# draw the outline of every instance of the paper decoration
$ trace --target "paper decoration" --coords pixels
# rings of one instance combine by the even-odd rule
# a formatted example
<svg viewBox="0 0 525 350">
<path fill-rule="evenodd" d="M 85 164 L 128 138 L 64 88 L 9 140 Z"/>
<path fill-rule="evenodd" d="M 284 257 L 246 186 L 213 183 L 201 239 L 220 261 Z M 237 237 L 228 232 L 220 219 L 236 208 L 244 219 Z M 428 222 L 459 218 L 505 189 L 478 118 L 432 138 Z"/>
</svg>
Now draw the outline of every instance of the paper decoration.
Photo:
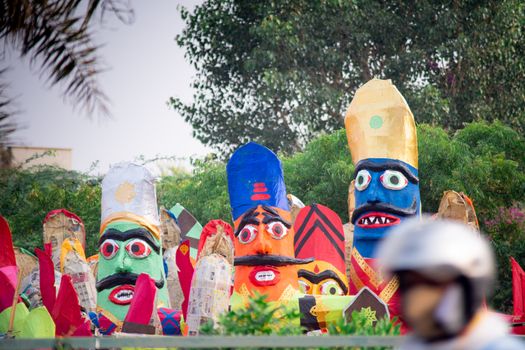
<svg viewBox="0 0 525 350">
<path fill-rule="evenodd" d="M 372 321 L 374 325 L 378 320 L 379 320 L 385 317 L 390 317 L 388 306 L 387 304 L 368 288 L 364 286 L 359 292 L 355 297 L 355 298 L 348 306 L 344 311 L 345 318 L 347 322 L 352 322 L 352 314 L 354 311 L 361 312 L 366 309 L 371 317 L 373 317 Z"/>
<path fill-rule="evenodd" d="M 221 220 L 212 220 L 206 224 L 202 231 L 198 248 L 198 258 L 215 253 L 225 257 L 230 264 L 233 264 L 233 246 L 234 236 L 232 227 L 227 223 Z"/>
<path fill-rule="evenodd" d="M 25 322 L 29 314 L 27 307 L 22 303 L 20 302 L 15 305 L 15 315 L 12 332 L 16 337 L 24 328 Z M 8 332 L 11 315 L 13 311 L 13 307 L 9 305 L 9 307 L 5 309 L 0 312 L 0 334 L 5 334 Z"/>
<path fill-rule="evenodd" d="M 167 267 L 167 272 L 166 276 L 168 292 L 170 301 L 171 308 L 177 310 L 181 310 L 183 299 L 184 301 L 184 295 L 183 295 L 179 279 L 179 271 L 176 262 L 176 253 L 179 247 L 177 246 L 171 248 L 167 248 L 164 252 L 163 258 L 165 263 Z"/>
<path fill-rule="evenodd" d="M 288 201 L 286 197 L 286 189 L 282 169 L 281 162 L 274 153 L 265 147 L 253 142 L 249 142 L 235 151 L 231 157 L 227 165 L 228 188 L 233 219 L 236 220 L 247 211 L 257 205 L 264 205 L 278 208 L 282 210 L 289 211 Z"/>
<path fill-rule="evenodd" d="M 158 308 L 158 316 L 162 327 L 162 331 L 164 335 L 181 335 L 181 326 L 182 310 L 178 309 Z"/>
<path fill-rule="evenodd" d="M 513 306 L 513 315 L 511 316 L 512 332 L 514 334 L 518 334 L 522 335 L 525 334 L 525 271 L 521 267 L 517 261 L 512 257 L 510 259 L 511 264 L 512 276 Z"/>
<path fill-rule="evenodd" d="M 447 219 L 461 222 L 469 226 L 479 232 L 479 225 L 475 209 L 472 200 L 467 195 L 462 192 L 457 192 L 449 190 L 444 192 L 436 216 L 441 219 Z"/>
<path fill-rule="evenodd" d="M 155 283 L 147 274 L 141 273 L 138 278 L 135 286 L 134 297 L 124 321 L 122 328 L 122 333 L 149 334 L 156 334 L 156 329 L 153 318 L 156 317 L 156 288 Z"/>
<path fill-rule="evenodd" d="M 71 276 L 73 284 L 78 296 L 80 304 L 87 312 L 96 310 L 96 299 L 97 295 L 95 278 L 89 265 L 86 260 L 82 247 L 76 239 L 69 238 L 63 241 L 60 263 L 61 261 L 61 272 Z"/>
<path fill-rule="evenodd" d="M 175 215 L 170 211 L 163 207 L 161 207 L 160 212 L 161 227 L 162 237 L 162 244 L 164 251 L 176 247 L 180 244 L 181 238 L 181 230 L 177 223 L 177 219 Z"/>
<path fill-rule="evenodd" d="M 18 275 L 17 270 L 16 259 L 13 247 L 11 232 L 8 224 L 4 217 L 0 216 L 0 247 L 2 254 L 0 254 L 0 270 L 2 291 L 0 294 L 0 312 L 12 305 L 13 297 L 17 287 Z"/>
<path fill-rule="evenodd" d="M 287 194 L 287 198 L 292 218 L 292 224 L 294 224 L 297 216 L 298 215 L 300 210 L 305 207 L 304 203 L 298 198 L 292 194 Z"/>
<path fill-rule="evenodd" d="M 218 254 L 212 254 L 200 258 L 196 265 L 190 295 L 187 319 L 188 335 L 198 335 L 200 326 L 209 320 L 218 321 L 218 316 L 228 311 L 232 281 L 232 265 L 225 260 L 227 259 Z"/>
<path fill-rule="evenodd" d="M 418 168 L 418 150 L 416 130 L 414 118 L 410 109 L 404 98 L 390 80 L 372 79 L 358 89 L 346 112 L 345 123 L 347 137 L 352 156 L 353 163 L 356 164 L 365 159 L 383 158 L 400 160 L 414 168 Z"/>
<path fill-rule="evenodd" d="M 181 241 L 189 240 L 190 244 L 190 255 L 194 261 L 197 257 L 197 253 L 198 245 L 200 237 L 203 227 L 188 210 L 178 203 L 170 209 L 169 212 L 174 215 L 177 221 L 177 224 L 181 231 L 180 236 Z"/>
<path fill-rule="evenodd" d="M 62 275 L 59 291 L 55 301 L 51 315 L 56 325 L 56 336 L 71 336 L 75 335 L 75 331 L 85 322 L 80 311 L 80 306 L 76 292 L 71 281 L 71 277 L 67 275 Z"/>
<path fill-rule="evenodd" d="M 30 310 L 34 309 L 43 305 L 40 287 L 40 270 L 39 265 L 32 270 L 30 274 L 23 279 L 21 283 L 21 298 L 27 303 Z M 55 292 L 59 287 L 62 274 L 56 270 L 54 270 L 54 285 L 53 285 Z"/>
<path fill-rule="evenodd" d="M 158 215 L 155 188 L 153 177 L 145 167 L 130 163 L 120 163 L 110 169 L 102 182 L 102 219 L 99 243 L 99 256 L 97 270 L 97 309 L 119 327 L 124 319 L 133 300 L 135 284 L 138 277 L 141 273 L 146 273 L 153 279 L 158 290 L 157 299 L 157 307 L 170 307 L 161 250 L 161 242 L 160 223 Z"/>
<path fill-rule="evenodd" d="M 16 259 L 16 263 L 18 268 L 18 272 L 22 281 L 38 266 L 38 260 L 35 256 L 25 249 L 16 247 L 14 249 Z"/>
<path fill-rule="evenodd" d="M 51 316 L 45 307 L 41 306 L 31 310 L 25 319 L 24 325 L 20 331 L 17 337 L 24 338 L 40 338 L 38 339 L 47 338 L 53 338 L 56 332 L 56 328 L 53 320 Z"/>
<path fill-rule="evenodd" d="M 184 319 L 186 319 L 192 278 L 194 273 L 194 268 L 190 258 L 190 245 L 189 240 L 185 240 L 187 241 L 182 242 L 178 249 L 176 253 L 176 264 L 179 269 L 178 273 L 180 285 L 183 293 L 184 299 L 182 303 L 182 308 Z"/>
<path fill-rule="evenodd" d="M 63 241 L 68 238 L 74 238 L 78 240 L 85 250 L 86 234 L 84 224 L 80 218 L 75 214 L 63 208 L 51 211 L 47 214 L 43 222 L 43 240 L 44 244 L 51 244 L 53 262 L 58 269 L 59 265 L 59 257 Z"/>
<path fill-rule="evenodd" d="M 51 315 L 52 315 L 56 299 L 57 290 L 55 286 L 55 272 L 53 263 L 50 256 L 43 251 L 37 248 L 35 251 L 37 255 L 39 262 L 39 278 L 40 292 L 43 304 Z"/>
<path fill-rule="evenodd" d="M 232 229 L 230 225 L 220 220 L 215 220 L 210 222 L 204 227 L 199 246 L 199 258 L 195 267 L 195 271 L 193 276 L 188 306 L 187 323 L 188 335 L 198 335 L 200 327 L 203 323 L 210 321 L 217 322 L 220 315 L 228 311 L 232 284 L 233 265 L 233 244 L 231 238 L 233 236 Z"/>
<path fill-rule="evenodd" d="M 107 173 L 102 182 L 102 193 L 101 234 L 108 224 L 116 220 L 128 219 L 144 226 L 152 232 L 158 240 L 160 236 L 160 223 L 157 205 L 157 200 L 153 175 L 144 167 L 140 165 L 131 163 L 120 163 L 113 166 Z"/>
<path fill-rule="evenodd" d="M 295 247 L 295 254 L 297 258 L 303 258 L 314 257 L 314 261 L 298 269 L 299 283 L 304 294 L 336 295 L 343 295 L 348 294 L 348 282 L 345 272 L 345 240 L 342 222 L 336 213 L 324 206 L 318 204 L 314 204 L 300 210 L 294 225 L 295 233 L 294 243 Z"/>
<path fill-rule="evenodd" d="M 344 310 L 354 298 L 353 296 L 315 295 L 306 295 L 299 297 L 298 302 L 299 311 L 302 315 L 300 321 L 302 326 L 309 331 L 321 330 L 325 332 L 328 325 L 332 323 L 336 323 L 340 321 L 344 314 L 343 313 Z"/>
</svg>

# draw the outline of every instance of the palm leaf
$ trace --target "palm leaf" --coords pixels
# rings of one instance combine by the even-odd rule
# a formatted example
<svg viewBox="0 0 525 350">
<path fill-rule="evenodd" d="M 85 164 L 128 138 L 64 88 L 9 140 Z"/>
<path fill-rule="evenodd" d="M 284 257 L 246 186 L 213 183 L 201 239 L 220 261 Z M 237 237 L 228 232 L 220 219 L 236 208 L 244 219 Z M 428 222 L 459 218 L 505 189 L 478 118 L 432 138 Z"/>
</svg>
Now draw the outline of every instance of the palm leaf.
<svg viewBox="0 0 525 350">
<path fill-rule="evenodd" d="M 60 84 L 65 97 L 78 107 L 91 115 L 96 112 L 102 115 L 109 115 L 108 105 L 109 101 L 99 85 L 97 78 L 103 69 L 100 64 L 100 60 L 97 54 L 99 47 L 94 42 L 90 26 L 96 12 L 100 11 L 102 17 L 107 10 L 112 11 L 122 20 L 133 17 L 133 12 L 130 8 L 128 3 L 117 0 L 90 0 L 85 8 L 80 0 L 0 0 L 0 39 L 20 52 L 21 56 L 29 56 L 32 64 L 38 66 L 41 76 L 52 86 Z"/>
</svg>

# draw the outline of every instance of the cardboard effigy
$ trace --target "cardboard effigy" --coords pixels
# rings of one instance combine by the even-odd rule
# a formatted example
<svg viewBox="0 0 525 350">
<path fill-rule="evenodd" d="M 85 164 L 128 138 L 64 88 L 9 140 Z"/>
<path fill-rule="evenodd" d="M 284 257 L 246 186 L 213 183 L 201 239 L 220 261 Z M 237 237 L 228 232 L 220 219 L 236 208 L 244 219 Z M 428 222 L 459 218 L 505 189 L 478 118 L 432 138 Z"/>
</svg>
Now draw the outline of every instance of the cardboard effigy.
<svg viewBox="0 0 525 350">
<path fill-rule="evenodd" d="M 350 294 L 357 294 L 363 287 L 367 287 L 389 305 L 391 314 L 398 315 L 400 310 L 397 296 L 398 282 L 397 277 L 386 281 L 376 269 L 374 264 L 375 250 L 378 244 L 389 232 L 392 227 L 399 224 L 409 217 L 420 215 L 420 196 L 419 191 L 417 138 L 414 118 L 406 101 L 390 80 L 373 79 L 358 89 L 346 113 L 345 124 L 348 143 L 355 167 L 354 180 L 354 203 L 349 197 L 349 204 L 356 205 L 351 214 L 351 222 L 354 229 L 350 273 Z"/>
<path fill-rule="evenodd" d="M 153 176 L 145 167 L 131 163 L 121 163 L 112 167 L 102 181 L 102 205 L 97 282 L 97 311 L 119 327 L 124 319 L 133 300 L 135 284 L 139 275 L 146 272 L 154 281 L 158 290 L 157 297 L 157 307 L 170 307 L 162 258 L 161 234 L 154 180 Z"/>
</svg>

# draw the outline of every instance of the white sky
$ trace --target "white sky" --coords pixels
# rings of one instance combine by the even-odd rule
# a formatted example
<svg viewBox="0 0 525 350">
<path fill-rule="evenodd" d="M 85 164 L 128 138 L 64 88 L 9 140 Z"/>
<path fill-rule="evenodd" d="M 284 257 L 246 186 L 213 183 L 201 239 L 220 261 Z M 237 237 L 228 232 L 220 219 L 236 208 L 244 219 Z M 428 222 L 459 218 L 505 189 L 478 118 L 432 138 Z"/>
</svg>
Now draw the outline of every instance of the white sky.
<svg viewBox="0 0 525 350">
<path fill-rule="evenodd" d="M 192 129 L 177 113 L 168 107 L 166 103 L 170 96 L 178 96 L 188 103 L 192 99 L 192 90 L 189 85 L 196 70 L 184 59 L 184 52 L 174 41 L 175 36 L 182 31 L 184 24 L 177 9 L 178 3 L 190 9 L 203 0 L 171 1 L 143 1 L 132 1 L 135 12 L 135 22 L 130 25 L 119 23 L 110 13 L 106 24 L 97 31 L 98 44 L 105 44 L 98 54 L 110 69 L 100 75 L 99 82 L 111 102 L 112 119 L 89 118 L 64 101 L 59 86 L 49 89 L 43 79 L 39 79 L 38 70 L 30 68 L 28 60 L 19 60 L 18 56 L 11 54 L 7 61 L 11 69 L 7 76 L 11 84 L 10 95 L 16 97 L 16 105 L 21 111 L 16 121 L 23 127 L 13 135 L 17 145 L 73 148 L 73 169 L 86 171 L 95 160 L 100 162 L 94 173 L 106 172 L 110 164 L 122 161 L 130 161 L 141 155 L 150 158 L 161 156 L 186 157 L 204 155 L 211 151 L 191 136 Z"/>
</svg>

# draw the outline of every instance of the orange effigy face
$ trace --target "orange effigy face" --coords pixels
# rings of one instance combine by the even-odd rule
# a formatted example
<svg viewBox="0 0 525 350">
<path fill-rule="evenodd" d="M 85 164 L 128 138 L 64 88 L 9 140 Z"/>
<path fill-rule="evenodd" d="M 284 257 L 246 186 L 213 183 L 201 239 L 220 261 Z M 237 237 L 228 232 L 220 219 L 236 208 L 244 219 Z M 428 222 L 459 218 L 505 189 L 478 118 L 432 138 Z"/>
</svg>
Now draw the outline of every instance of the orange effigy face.
<svg viewBox="0 0 525 350">
<path fill-rule="evenodd" d="M 312 259 L 295 259 L 294 254 L 294 233 L 291 223 L 291 215 L 289 211 L 273 207 L 258 205 L 245 213 L 235 221 L 235 276 L 234 287 L 235 291 L 241 294 L 246 294 L 247 290 L 252 296 L 256 292 L 267 295 L 267 301 L 278 300 L 286 289 L 298 291 L 297 264 L 307 264 Z"/>
</svg>

